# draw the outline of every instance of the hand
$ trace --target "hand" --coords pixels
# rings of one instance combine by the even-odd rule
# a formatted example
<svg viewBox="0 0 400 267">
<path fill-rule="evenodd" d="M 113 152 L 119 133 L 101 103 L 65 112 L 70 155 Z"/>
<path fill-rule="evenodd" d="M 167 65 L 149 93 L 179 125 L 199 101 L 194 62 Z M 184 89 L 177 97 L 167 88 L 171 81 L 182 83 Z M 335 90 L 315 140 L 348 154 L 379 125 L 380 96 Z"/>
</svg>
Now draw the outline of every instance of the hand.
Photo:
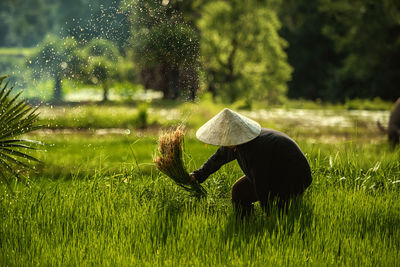
<svg viewBox="0 0 400 267">
<path fill-rule="evenodd" d="M 197 181 L 193 173 L 190 173 L 189 175 L 190 179 L 187 184 L 190 185 L 191 185 L 197 182 Z"/>
</svg>

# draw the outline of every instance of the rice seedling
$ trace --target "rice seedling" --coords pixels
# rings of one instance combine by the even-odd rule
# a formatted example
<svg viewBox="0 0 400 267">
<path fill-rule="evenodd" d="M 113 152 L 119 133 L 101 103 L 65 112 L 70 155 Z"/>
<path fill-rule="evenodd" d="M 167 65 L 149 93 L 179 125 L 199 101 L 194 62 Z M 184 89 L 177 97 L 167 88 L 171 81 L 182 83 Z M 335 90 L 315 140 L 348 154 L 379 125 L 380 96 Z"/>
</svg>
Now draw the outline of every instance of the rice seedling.
<svg viewBox="0 0 400 267">
<path fill-rule="evenodd" d="M 26 137 L 32 139 L 46 139 L 47 153 L 34 152 L 29 154 L 45 162 L 27 187 L 17 182 L 11 184 L 15 194 L 9 194 L 5 183 L 0 182 L 0 266 L 43 265 L 84 266 L 88 265 L 105 266 L 339 266 L 398 266 L 400 261 L 400 182 L 399 150 L 391 151 L 384 138 L 376 135 L 371 141 L 368 127 L 358 128 L 356 141 L 351 134 L 346 142 L 330 141 L 329 136 L 342 134 L 340 126 L 334 129 L 321 127 L 323 131 L 317 139 L 314 127 L 302 128 L 292 127 L 297 142 L 307 156 L 313 172 L 313 183 L 298 203 L 293 204 L 285 215 L 273 210 L 268 218 L 259 205 L 255 204 L 255 212 L 246 221 L 237 221 L 230 201 L 231 195 L 230 188 L 243 173 L 235 160 L 227 164 L 201 184 L 207 189 L 207 198 L 195 199 L 155 170 L 157 164 L 147 164 L 155 158 L 148 152 L 157 149 L 158 136 L 154 131 L 117 135 L 100 135 L 77 132 L 70 133 L 39 131 Z M 182 140 L 168 143 L 179 144 L 181 165 L 184 170 L 200 167 L 218 148 L 201 144 L 187 129 L 179 135 Z M 111 115 L 110 110 L 101 105 L 99 114 Z M 277 125 L 281 129 L 287 129 L 282 119 Z M 192 127 L 200 122 L 188 121 L 187 127 Z M 134 155 L 126 148 L 134 144 Z"/>
<path fill-rule="evenodd" d="M 309 142 L 306 137 L 296 140 L 309 159 L 314 179 L 312 186 L 307 189 L 301 201 L 292 206 L 286 214 L 280 214 L 274 210 L 268 218 L 259 205 L 255 205 L 255 212 L 249 219 L 242 222 L 236 220 L 230 201 L 230 187 L 243 174 L 235 161 L 224 166 L 204 182 L 207 189 L 207 198 L 194 199 L 163 175 L 157 175 L 149 165 L 142 165 L 140 171 L 134 167 L 132 155 L 127 154 L 127 146 L 134 142 L 135 156 L 139 164 L 149 162 L 153 159 L 149 151 L 157 148 L 156 136 L 93 136 L 78 134 L 68 135 L 54 134 L 46 136 L 46 143 L 52 144 L 46 153 L 32 153 L 44 162 L 45 173 L 32 180 L 29 186 L 12 184 L 15 194 L 9 194 L 5 184 L 0 184 L 0 266 L 42 265 L 83 266 L 89 265 L 104 266 L 337 266 L 398 266 L 400 261 L 400 183 L 395 182 L 400 178 L 399 152 L 390 150 L 384 139 L 379 143 L 360 144 L 348 143 L 323 144 Z M 207 146 L 199 142 L 185 130 L 183 146 L 183 156 L 187 167 L 198 166 L 214 153 L 217 147 Z M 64 174 L 58 179 L 51 174 L 61 168 L 63 173 L 72 172 L 71 176 L 64 180 Z M 75 174 L 77 166 L 85 175 Z M 188 160 L 187 155 L 193 155 L 193 161 Z M 41 138 L 33 134 L 32 139 Z"/>
<path fill-rule="evenodd" d="M 205 196 L 206 192 L 204 188 L 199 184 L 195 181 L 191 181 L 191 178 L 185 166 L 183 159 L 183 149 L 184 131 L 182 127 L 178 127 L 175 131 L 170 130 L 160 135 L 158 142 L 158 149 L 159 155 L 153 159 L 158 169 L 169 177 L 177 184 L 192 194 L 198 197 Z"/>
</svg>

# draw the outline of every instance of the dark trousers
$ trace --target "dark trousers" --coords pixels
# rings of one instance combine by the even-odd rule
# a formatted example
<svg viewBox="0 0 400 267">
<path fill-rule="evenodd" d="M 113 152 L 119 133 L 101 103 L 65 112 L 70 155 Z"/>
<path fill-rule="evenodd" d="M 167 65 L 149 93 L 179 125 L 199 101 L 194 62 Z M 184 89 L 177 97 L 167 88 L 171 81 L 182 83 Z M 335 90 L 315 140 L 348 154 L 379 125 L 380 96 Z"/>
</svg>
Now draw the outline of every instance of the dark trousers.
<svg viewBox="0 0 400 267">
<path fill-rule="evenodd" d="M 274 203 L 278 209 L 283 211 L 287 209 L 289 202 L 292 198 L 297 196 L 301 194 L 304 190 L 300 190 L 299 192 L 290 192 L 277 194 L 271 192 L 259 197 L 256 192 L 255 185 L 246 177 L 248 176 L 243 176 L 235 182 L 232 188 L 232 203 L 235 210 L 242 218 L 251 213 L 253 209 L 253 203 L 259 201 L 263 209 L 268 213 Z"/>
</svg>

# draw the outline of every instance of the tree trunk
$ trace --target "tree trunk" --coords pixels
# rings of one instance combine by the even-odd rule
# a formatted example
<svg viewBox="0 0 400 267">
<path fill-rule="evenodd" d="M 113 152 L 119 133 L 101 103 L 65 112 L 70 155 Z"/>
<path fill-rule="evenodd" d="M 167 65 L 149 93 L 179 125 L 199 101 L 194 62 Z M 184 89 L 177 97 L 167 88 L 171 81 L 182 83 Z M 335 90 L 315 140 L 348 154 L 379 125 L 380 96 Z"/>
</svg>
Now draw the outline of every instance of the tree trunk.
<svg viewBox="0 0 400 267">
<path fill-rule="evenodd" d="M 62 80 L 60 76 L 59 75 L 55 75 L 54 77 L 55 85 L 53 93 L 53 100 L 57 102 L 61 101 L 62 99 Z"/>
<path fill-rule="evenodd" d="M 190 101 L 194 101 L 196 96 L 196 93 L 199 87 L 198 74 L 196 67 L 196 66 L 189 65 L 191 66 L 182 66 L 179 70 L 179 90 L 188 94 L 188 98 Z"/>
<path fill-rule="evenodd" d="M 172 97 L 173 99 L 177 99 L 179 95 L 179 71 L 178 67 L 172 67 L 171 72 L 171 86 L 170 90 L 172 91 Z"/>
<path fill-rule="evenodd" d="M 228 58 L 228 60 L 226 66 L 228 70 L 228 74 L 226 77 L 226 82 L 231 83 L 235 81 L 234 68 L 234 59 L 236 55 L 236 52 L 238 48 L 238 43 L 235 35 L 232 41 L 232 49 Z"/>
<path fill-rule="evenodd" d="M 197 90 L 197 86 L 196 88 L 194 85 L 190 87 L 190 93 L 189 97 L 190 101 L 194 102 L 195 100 Z"/>
<path fill-rule="evenodd" d="M 108 99 L 109 89 L 107 85 L 107 82 L 104 82 L 103 85 L 103 100 L 101 101 L 106 102 L 110 99 Z"/>
<path fill-rule="evenodd" d="M 163 99 L 170 99 L 169 82 L 169 69 L 167 65 L 168 64 L 162 63 L 159 74 L 160 76 L 160 88 L 163 93 Z"/>
<path fill-rule="evenodd" d="M 211 92 L 213 100 L 215 101 L 216 99 L 217 94 L 215 84 L 218 83 L 217 78 L 217 73 L 214 69 L 210 69 L 208 72 L 208 91 Z"/>
</svg>

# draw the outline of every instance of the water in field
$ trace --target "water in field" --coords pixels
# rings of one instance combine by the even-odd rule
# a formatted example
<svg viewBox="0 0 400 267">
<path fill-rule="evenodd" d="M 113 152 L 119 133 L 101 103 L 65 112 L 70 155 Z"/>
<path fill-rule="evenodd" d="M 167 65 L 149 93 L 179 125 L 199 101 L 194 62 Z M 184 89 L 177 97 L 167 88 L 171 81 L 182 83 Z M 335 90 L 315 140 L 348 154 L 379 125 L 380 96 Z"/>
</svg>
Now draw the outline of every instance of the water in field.
<svg viewBox="0 0 400 267">
<path fill-rule="evenodd" d="M 295 109 L 274 108 L 270 109 L 262 109 L 251 111 L 239 110 L 240 113 L 261 123 L 271 121 L 281 121 L 282 124 L 295 124 L 299 127 L 326 127 L 349 128 L 353 128 L 357 121 L 363 125 L 367 125 L 368 127 L 375 128 L 376 123 L 378 120 L 385 124 L 388 122 L 390 112 L 386 111 L 353 110 L 342 110 L 338 111 L 334 110 Z M 184 114 L 177 109 L 159 109 L 154 111 L 159 113 L 163 116 L 170 120 L 177 120 L 182 118 Z M 192 113 L 196 113 L 195 109 Z"/>
<path fill-rule="evenodd" d="M 69 107 L 42 106 L 40 110 L 40 116 L 51 128 L 39 132 L 44 135 L 50 135 L 54 133 L 61 133 L 69 135 L 73 135 L 78 133 L 100 135 L 114 134 L 125 135 L 141 135 L 145 134 L 156 135 L 162 129 L 184 123 L 188 128 L 188 135 L 194 135 L 194 131 L 219 111 L 217 107 L 208 108 L 198 104 L 189 103 L 176 107 L 164 108 L 150 105 L 147 109 L 148 118 L 148 129 L 138 129 L 134 123 L 139 109 L 135 106 L 108 106 L 98 107 L 94 105 Z M 272 108 L 249 111 L 239 110 L 239 112 L 259 122 L 263 127 L 276 129 L 284 132 L 296 140 L 306 140 L 310 142 L 333 143 L 352 141 L 367 143 L 383 142 L 386 136 L 378 130 L 376 123 L 378 119 L 383 125 L 387 124 L 389 111 L 341 110 L 292 109 Z"/>
<path fill-rule="evenodd" d="M 331 110 L 323 110 L 325 109 L 317 110 L 295 109 L 283 109 L 277 108 L 277 109 L 242 112 L 244 114 L 256 120 L 262 121 L 275 120 L 284 120 L 289 123 L 294 122 L 299 126 L 304 127 L 328 127 L 349 128 L 355 126 L 355 121 L 365 123 L 370 127 L 378 121 L 387 122 L 389 114 L 389 112 L 385 111 L 349 110 L 351 111 L 343 110 L 339 111 Z"/>
</svg>

